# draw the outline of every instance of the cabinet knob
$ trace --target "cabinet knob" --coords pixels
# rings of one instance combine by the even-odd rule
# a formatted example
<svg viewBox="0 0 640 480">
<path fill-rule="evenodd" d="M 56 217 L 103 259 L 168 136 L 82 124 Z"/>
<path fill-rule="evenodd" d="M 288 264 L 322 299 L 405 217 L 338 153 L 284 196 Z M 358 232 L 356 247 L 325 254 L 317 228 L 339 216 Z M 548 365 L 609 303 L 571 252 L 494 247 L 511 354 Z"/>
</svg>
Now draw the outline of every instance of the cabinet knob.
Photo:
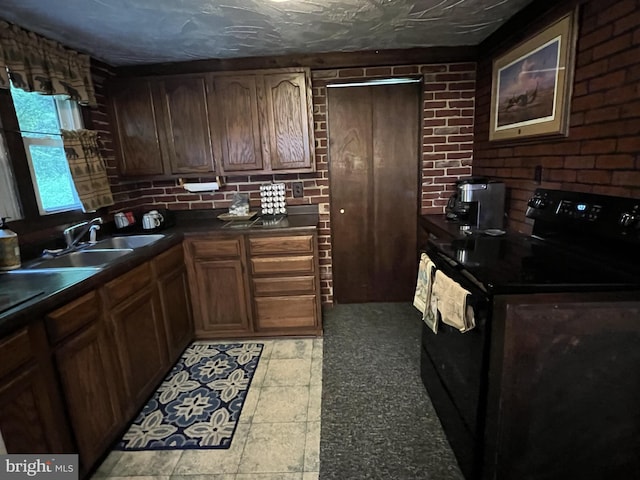
<svg viewBox="0 0 640 480">
<path fill-rule="evenodd" d="M 342 207 L 339 211 L 340 214 L 344 214 L 345 212 L 345 211 Z"/>
</svg>

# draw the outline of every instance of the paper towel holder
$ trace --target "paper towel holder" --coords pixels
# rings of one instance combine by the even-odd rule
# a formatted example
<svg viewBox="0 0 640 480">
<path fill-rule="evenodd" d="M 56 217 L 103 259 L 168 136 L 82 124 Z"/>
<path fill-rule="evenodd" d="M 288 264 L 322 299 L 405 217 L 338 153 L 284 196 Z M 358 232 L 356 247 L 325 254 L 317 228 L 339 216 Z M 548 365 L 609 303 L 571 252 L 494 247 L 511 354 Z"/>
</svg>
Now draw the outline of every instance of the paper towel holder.
<svg viewBox="0 0 640 480">
<path fill-rule="evenodd" d="M 190 192 L 199 193 L 204 193 L 218 191 L 221 185 L 219 181 L 213 182 L 191 183 L 186 183 L 182 177 L 178 179 L 179 186 Z M 217 180 L 222 177 L 216 177 Z"/>
</svg>

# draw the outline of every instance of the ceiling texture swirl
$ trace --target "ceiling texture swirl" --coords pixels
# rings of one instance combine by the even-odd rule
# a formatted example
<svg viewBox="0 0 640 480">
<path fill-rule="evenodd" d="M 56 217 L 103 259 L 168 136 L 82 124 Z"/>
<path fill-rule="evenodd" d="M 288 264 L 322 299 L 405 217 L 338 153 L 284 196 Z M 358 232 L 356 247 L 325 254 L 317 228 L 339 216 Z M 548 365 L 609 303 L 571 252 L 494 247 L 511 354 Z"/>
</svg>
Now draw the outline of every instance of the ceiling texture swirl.
<svg viewBox="0 0 640 480">
<path fill-rule="evenodd" d="M 114 66 L 122 66 L 207 59 L 218 59 L 334 52 L 346 52 L 427 47 L 477 45 L 532 0 L 208 0 L 0 0 L 0 18 L 55 40 Z"/>
</svg>

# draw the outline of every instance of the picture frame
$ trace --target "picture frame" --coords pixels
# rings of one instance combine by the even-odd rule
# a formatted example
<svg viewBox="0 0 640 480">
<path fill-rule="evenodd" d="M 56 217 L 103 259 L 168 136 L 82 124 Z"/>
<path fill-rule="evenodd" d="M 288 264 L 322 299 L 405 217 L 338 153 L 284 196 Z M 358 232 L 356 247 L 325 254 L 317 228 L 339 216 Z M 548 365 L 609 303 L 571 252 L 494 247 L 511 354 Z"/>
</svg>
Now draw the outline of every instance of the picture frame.
<svg viewBox="0 0 640 480">
<path fill-rule="evenodd" d="M 492 86 L 489 140 L 493 141 L 546 136 L 568 136 L 568 131 L 574 71 L 578 13 L 577 8 L 494 60 L 492 72 Z"/>
</svg>

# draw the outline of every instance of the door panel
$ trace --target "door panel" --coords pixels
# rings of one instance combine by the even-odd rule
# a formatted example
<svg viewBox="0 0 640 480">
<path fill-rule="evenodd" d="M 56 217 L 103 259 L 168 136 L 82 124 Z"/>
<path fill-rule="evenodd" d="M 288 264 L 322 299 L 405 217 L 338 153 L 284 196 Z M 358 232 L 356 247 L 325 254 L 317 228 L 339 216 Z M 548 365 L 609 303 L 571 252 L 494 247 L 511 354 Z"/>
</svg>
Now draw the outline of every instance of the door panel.
<svg viewBox="0 0 640 480">
<path fill-rule="evenodd" d="M 372 217 L 370 195 L 372 191 L 370 160 L 372 153 L 371 108 L 371 91 L 366 88 L 329 89 L 329 99 L 331 187 L 331 210 L 333 245 L 333 269 L 334 297 L 338 303 L 363 302 L 368 301 L 369 284 L 371 277 L 369 260 L 371 256 L 369 237 Z"/>
<path fill-rule="evenodd" d="M 328 88 L 329 149 L 331 174 L 331 216 L 332 222 L 334 298 L 339 303 L 351 303 L 375 301 L 407 301 L 411 299 L 415 280 L 418 178 L 419 160 L 418 156 L 420 100 L 419 84 L 412 84 L 339 88 Z"/>
</svg>

